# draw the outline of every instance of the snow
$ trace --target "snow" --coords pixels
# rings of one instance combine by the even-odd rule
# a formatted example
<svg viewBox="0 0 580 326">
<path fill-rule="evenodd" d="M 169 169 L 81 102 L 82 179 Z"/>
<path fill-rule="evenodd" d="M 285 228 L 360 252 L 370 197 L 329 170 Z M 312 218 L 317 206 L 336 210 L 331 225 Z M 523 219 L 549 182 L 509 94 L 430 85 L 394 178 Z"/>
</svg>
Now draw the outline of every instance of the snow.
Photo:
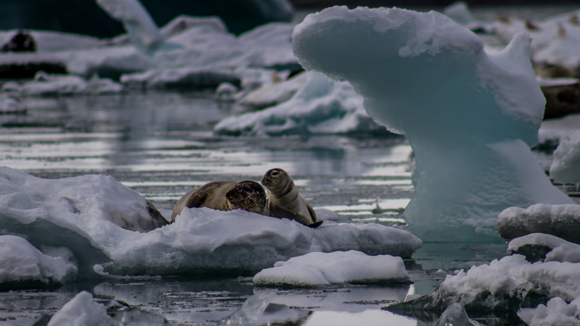
<svg viewBox="0 0 580 326">
<path fill-rule="evenodd" d="M 575 204 L 567 205 L 558 205 L 536 204 L 525 209 L 517 207 L 510 207 L 501 212 L 496 226 L 499 233 L 503 239 L 509 240 L 532 233 L 541 233 L 552 234 L 575 243 L 580 243 L 580 205 Z"/>
<path fill-rule="evenodd" d="M 457 302 L 463 305 L 467 311 L 474 310 L 499 311 L 514 311 L 520 308 L 533 307 L 542 302 L 546 302 L 549 298 L 560 297 L 568 302 L 580 297 L 580 264 L 556 262 L 536 263 L 532 264 L 526 261 L 523 255 L 513 255 L 479 266 L 473 266 L 466 272 L 462 270 L 455 275 L 448 275 L 436 290 L 419 298 L 389 306 L 389 310 L 396 311 L 410 311 L 423 309 L 429 311 L 443 311 L 451 304 Z"/>
<path fill-rule="evenodd" d="M 286 135 L 325 134 L 368 132 L 386 132 L 383 127 L 376 124 L 364 111 L 362 107 L 363 100 L 354 90 L 351 85 L 345 82 L 336 82 L 319 73 L 311 72 L 304 74 L 301 85 L 291 81 L 267 88 L 261 89 L 248 95 L 249 100 L 245 102 L 245 98 L 239 102 L 257 106 L 271 100 L 280 101 L 296 87 L 300 87 L 288 101 L 259 112 L 251 112 L 239 116 L 229 117 L 219 122 L 214 128 L 214 132 L 218 134 L 233 135 L 275 136 Z M 256 97 L 260 98 L 256 102 Z"/>
<path fill-rule="evenodd" d="M 3 283 L 15 283 L 24 284 L 32 282 L 41 282 L 46 284 L 53 283 L 64 283 L 66 278 L 72 277 L 77 271 L 77 266 L 68 260 L 72 254 L 65 250 L 60 252 L 61 255 L 56 255 L 52 256 L 46 255 L 36 248 L 23 238 L 10 235 L 0 235 L 0 285 Z"/>
<path fill-rule="evenodd" d="M 532 254 L 535 261 L 541 260 L 546 262 L 551 261 L 578 263 L 580 262 L 580 245 L 572 243 L 552 235 L 540 233 L 533 233 L 520 237 L 516 238 L 510 241 L 507 249 L 508 253 L 516 253 L 525 254 L 528 261 L 530 261 L 528 255 Z M 543 255 L 539 257 L 538 253 L 542 253 Z"/>
<path fill-rule="evenodd" d="M 415 154 L 417 180 L 414 195 L 404 214 L 412 232 L 424 240 L 439 241 L 442 237 L 454 241 L 498 241 L 495 225 L 499 212 L 511 206 L 526 207 L 534 203 L 571 204 L 572 200 L 551 185 L 529 148 L 537 143 L 538 129 L 543 116 L 545 101 L 529 61 L 530 39 L 524 34 L 517 34 L 505 49 L 493 55 L 486 54 L 481 39 L 449 18 L 436 12 L 420 13 L 401 9 L 332 7 L 306 17 L 303 22 L 295 27 L 293 34 L 293 50 L 304 69 L 318 71 L 336 80 L 347 80 L 364 99 L 364 107 L 370 116 L 391 131 L 405 134 Z"/>
<path fill-rule="evenodd" d="M 535 308 L 528 308 L 520 309 L 517 313 L 520 318 L 529 326 L 541 326 L 580 325 L 580 298 L 574 300 L 568 304 L 562 298 L 556 297 L 548 301 L 546 305 L 542 304 Z"/>
<path fill-rule="evenodd" d="M 452 4 L 446 7 L 443 12 L 444 14 L 455 21 L 459 24 L 463 25 L 467 25 L 475 21 L 470 12 L 466 3 L 461 1 Z"/>
<path fill-rule="evenodd" d="M 311 253 L 284 261 L 276 262 L 272 268 L 264 269 L 254 276 L 254 284 L 260 286 L 315 286 L 346 283 L 364 283 L 387 282 L 396 283 L 409 282 L 409 276 L 401 258 L 387 255 L 370 256 L 358 251 L 324 253 L 320 252 Z"/>
<path fill-rule="evenodd" d="M 113 18 L 122 22 L 125 29 L 128 33 L 134 45 L 146 54 L 151 55 L 163 45 L 164 39 L 150 15 L 138 0 L 97 0 L 97 4 Z"/>
<path fill-rule="evenodd" d="M 561 139 L 559 144 L 553 154 L 554 158 L 553 162 L 550 168 L 550 175 L 556 182 L 567 183 L 580 184 L 580 129 L 568 137 L 570 139 Z"/>
<path fill-rule="evenodd" d="M 512 20 L 508 23 L 498 21 L 492 24 L 492 31 L 501 39 L 506 43 L 518 33 L 525 32 L 529 34 L 532 39 L 531 48 L 532 60 L 535 62 L 543 62 L 562 65 L 573 70 L 577 69 L 580 62 L 580 26 L 572 24 L 568 19 L 574 15 L 578 15 L 580 11 L 576 11 L 548 18 L 539 22 L 530 22 L 538 28 L 531 31 L 528 27 L 527 29 L 525 20 Z"/>
<path fill-rule="evenodd" d="M 48 326 L 68 325 L 73 326 L 96 326 L 101 324 L 110 320 L 110 318 L 106 313 L 106 309 L 104 305 L 94 302 L 93 297 L 89 292 L 83 291 L 78 294 L 70 301 L 65 304 L 49 321 Z"/>
<path fill-rule="evenodd" d="M 7 92 L 16 92 L 23 96 L 69 95 L 92 94 L 114 94 L 124 92 L 123 86 L 109 79 L 101 79 L 94 75 L 88 82 L 80 77 L 72 75 L 57 75 L 47 74 L 41 71 L 36 74 L 34 80 L 20 85 L 13 83 L 3 85 L 2 91 Z"/>
<path fill-rule="evenodd" d="M 91 278 L 95 276 L 93 265 L 97 264 L 98 275 L 166 275 L 206 273 L 217 270 L 227 273 L 237 273 L 241 271 L 255 271 L 272 266 L 275 262 L 312 252 L 322 251 L 357 250 L 373 255 L 385 254 L 409 257 L 422 246 L 422 241 L 407 231 L 376 224 L 352 225 L 327 221 L 317 229 L 312 229 L 288 219 L 277 219 L 240 210 L 225 212 L 202 208 L 185 209 L 175 223 L 163 226 L 166 222 L 148 212 L 148 202 L 136 192 L 122 185 L 109 176 L 92 175 L 54 180 L 36 178 L 25 173 L 7 168 L 0 168 L 0 228 L 4 233 L 25 236 L 36 248 L 43 245 L 69 248 L 79 262 L 79 276 Z"/>
</svg>

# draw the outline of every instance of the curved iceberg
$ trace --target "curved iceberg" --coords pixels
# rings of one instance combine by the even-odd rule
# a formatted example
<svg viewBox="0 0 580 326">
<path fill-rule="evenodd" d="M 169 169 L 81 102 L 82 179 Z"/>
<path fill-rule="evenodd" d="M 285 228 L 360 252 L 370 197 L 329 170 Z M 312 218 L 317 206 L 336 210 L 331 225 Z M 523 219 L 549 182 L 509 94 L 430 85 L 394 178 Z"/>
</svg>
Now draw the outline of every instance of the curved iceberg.
<svg viewBox="0 0 580 326">
<path fill-rule="evenodd" d="M 299 61 L 306 69 L 319 71 L 334 79 L 346 79 L 363 98 L 367 113 L 391 131 L 406 134 L 415 154 L 416 180 L 414 197 L 404 212 L 413 233 L 424 240 L 435 241 L 445 238 L 451 241 L 499 241 L 494 225 L 500 211 L 511 206 L 526 207 L 534 203 L 569 204 L 574 202 L 551 184 L 529 149 L 536 144 L 545 102 L 533 72 L 529 58 L 530 37 L 519 33 L 504 50 L 494 55 L 485 54 L 481 39 L 449 18 L 436 12 L 420 13 L 399 9 L 384 9 L 333 7 L 308 16 L 293 31 L 293 50 Z"/>
</svg>

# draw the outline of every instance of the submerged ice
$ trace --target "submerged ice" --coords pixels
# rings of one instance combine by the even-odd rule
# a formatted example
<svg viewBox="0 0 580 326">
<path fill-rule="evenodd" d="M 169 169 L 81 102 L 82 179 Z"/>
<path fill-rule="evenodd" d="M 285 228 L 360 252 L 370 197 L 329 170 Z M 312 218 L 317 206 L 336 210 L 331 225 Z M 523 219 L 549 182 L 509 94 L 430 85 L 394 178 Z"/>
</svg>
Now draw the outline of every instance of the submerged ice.
<svg viewBox="0 0 580 326">
<path fill-rule="evenodd" d="M 494 224 L 500 211 L 512 206 L 526 207 L 534 203 L 573 204 L 572 200 L 551 184 L 529 149 L 536 144 L 545 102 L 529 60 L 530 38 L 523 34 L 516 35 L 504 50 L 494 55 L 485 54 L 481 39 L 447 17 L 435 12 L 420 13 L 399 9 L 380 9 L 333 7 L 309 16 L 293 30 L 293 51 L 306 69 L 319 71 L 334 79 L 346 79 L 364 99 L 364 107 L 371 117 L 391 131 L 406 135 L 415 155 L 415 193 L 404 213 L 413 233 L 425 240 L 478 241 L 498 239 Z"/>
</svg>

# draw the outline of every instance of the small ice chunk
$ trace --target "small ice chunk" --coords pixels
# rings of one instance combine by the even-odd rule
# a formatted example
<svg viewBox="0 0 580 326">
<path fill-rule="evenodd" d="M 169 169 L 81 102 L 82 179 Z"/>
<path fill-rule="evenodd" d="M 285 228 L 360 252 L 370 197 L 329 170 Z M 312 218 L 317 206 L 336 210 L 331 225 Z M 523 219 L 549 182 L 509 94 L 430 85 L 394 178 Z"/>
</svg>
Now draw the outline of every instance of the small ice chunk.
<svg viewBox="0 0 580 326">
<path fill-rule="evenodd" d="M 153 69 L 142 73 L 126 74 L 121 77 L 121 82 L 128 87 L 151 88 L 160 88 L 164 89 L 177 88 L 205 88 L 210 87 L 214 88 L 224 82 L 240 85 L 240 78 L 231 70 L 218 68 L 196 67 L 181 67 L 179 68 L 167 68 Z"/>
<path fill-rule="evenodd" d="M 0 95 L 0 114 L 26 114 L 26 109 L 20 102 L 17 97 L 4 93 Z M 6 92 L 6 88 L 3 87 L 2 90 Z"/>
<path fill-rule="evenodd" d="M 235 96 L 238 91 L 238 89 L 233 85 L 227 82 L 223 82 L 217 87 L 214 98 L 219 101 L 230 102 L 228 101 L 233 101 L 235 100 Z"/>
<path fill-rule="evenodd" d="M 125 90 L 123 86 L 109 79 L 101 79 L 95 74 L 88 82 L 79 76 L 71 75 L 65 75 L 47 74 L 41 71 L 36 74 L 34 80 L 23 84 L 18 90 L 23 96 L 73 95 L 82 94 L 102 94 L 119 93 Z"/>
<path fill-rule="evenodd" d="M 236 326 L 257 325 L 264 312 L 276 294 L 276 290 L 268 290 L 266 291 L 262 291 L 248 298 L 238 310 L 222 321 L 221 325 Z"/>
<path fill-rule="evenodd" d="M 519 237 L 510 241 L 507 251 L 509 255 L 515 253 L 525 255 L 527 260 L 531 262 L 542 261 L 556 261 L 563 262 L 580 263 L 580 245 L 572 243 L 552 235 L 540 233 L 534 233 Z"/>
<path fill-rule="evenodd" d="M 106 313 L 106 309 L 104 305 L 94 302 L 93 297 L 89 292 L 83 291 L 78 294 L 70 301 L 65 304 L 49 321 L 48 326 L 59 326 L 63 325 L 78 326 L 95 326 L 103 324 L 110 321 L 111 319 Z"/>
<path fill-rule="evenodd" d="M 2 235 L 0 238 L 0 285 L 3 283 L 17 283 L 23 285 L 28 282 L 41 282 L 45 284 L 54 283 L 64 283 L 65 279 L 74 275 L 77 271 L 75 264 L 69 261 L 72 255 L 67 251 L 60 251 L 61 255 L 50 256 L 43 253 L 23 238 L 10 235 Z"/>
<path fill-rule="evenodd" d="M 443 12 L 444 14 L 458 23 L 462 25 L 467 25 L 473 22 L 474 19 L 470 12 L 466 3 L 462 1 L 458 1 L 446 7 Z"/>
<path fill-rule="evenodd" d="M 240 106 L 251 110 L 258 110 L 277 105 L 290 99 L 303 85 L 308 79 L 308 73 L 303 73 L 301 74 L 281 83 L 264 86 L 248 94 L 236 103 Z"/>
<path fill-rule="evenodd" d="M 554 297 L 560 297 L 566 301 L 571 301 L 580 296 L 580 264 L 555 262 L 537 263 L 531 264 L 521 255 L 513 255 L 479 266 L 473 266 L 467 272 L 461 271 L 455 275 L 448 275 L 435 291 L 413 300 L 388 306 L 389 310 L 396 312 L 424 310 L 431 311 L 443 311 L 453 303 L 458 302 L 462 304 L 467 311 L 474 310 L 501 311 L 514 311 L 520 308 L 533 307 Z"/>
<path fill-rule="evenodd" d="M 351 250 L 346 252 L 323 253 L 319 252 L 311 253 L 275 263 L 274 267 L 265 269 L 254 276 L 254 284 L 263 286 L 272 285 L 309 286 L 325 285 L 345 283 L 363 283 L 386 282 L 400 283 L 409 281 L 409 276 L 400 257 L 395 257 L 387 255 L 370 256 L 358 251 Z"/>
<path fill-rule="evenodd" d="M 525 209 L 517 207 L 511 207 L 506 209 L 500 213 L 496 226 L 497 230 L 502 238 L 507 241 L 532 233 L 543 233 L 556 235 L 565 240 L 576 243 L 580 243 L 580 205 L 575 204 L 567 205 L 559 205 L 535 204 Z"/>
<path fill-rule="evenodd" d="M 553 162 L 550 168 L 550 176 L 557 182 L 565 183 L 580 184 L 580 129 L 568 137 L 570 139 L 561 139 L 559 145 L 553 154 L 554 158 Z"/>
<path fill-rule="evenodd" d="M 517 315 L 529 326 L 559 326 L 566 325 L 575 326 L 580 325 L 580 297 L 567 304 L 561 297 L 555 297 L 548 301 L 546 305 L 542 304 L 539 305 L 535 308 L 524 308 L 517 311 Z"/>
</svg>

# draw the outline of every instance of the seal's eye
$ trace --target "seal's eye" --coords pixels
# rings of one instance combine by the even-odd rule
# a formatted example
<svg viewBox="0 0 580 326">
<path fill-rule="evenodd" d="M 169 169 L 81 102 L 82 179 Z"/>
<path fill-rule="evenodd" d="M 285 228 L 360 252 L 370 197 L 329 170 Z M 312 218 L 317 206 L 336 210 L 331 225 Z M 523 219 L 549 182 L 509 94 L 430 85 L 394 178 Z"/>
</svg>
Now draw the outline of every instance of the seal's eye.
<svg viewBox="0 0 580 326">
<path fill-rule="evenodd" d="M 279 172 L 278 171 L 274 171 L 270 174 L 273 176 L 278 176 L 279 174 Z"/>
</svg>

